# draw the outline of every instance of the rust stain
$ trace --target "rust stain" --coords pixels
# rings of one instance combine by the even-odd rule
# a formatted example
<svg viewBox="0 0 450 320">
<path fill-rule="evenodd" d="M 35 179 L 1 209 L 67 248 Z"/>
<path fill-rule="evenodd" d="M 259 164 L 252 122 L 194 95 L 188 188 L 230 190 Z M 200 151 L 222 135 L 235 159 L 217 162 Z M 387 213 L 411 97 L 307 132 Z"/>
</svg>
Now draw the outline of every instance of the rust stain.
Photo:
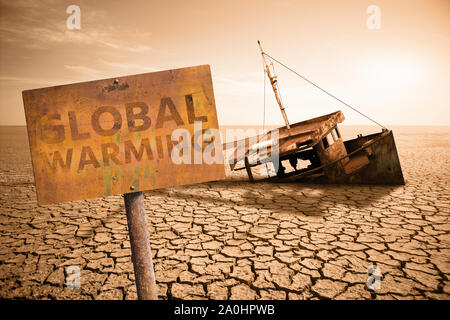
<svg viewBox="0 0 450 320">
<path fill-rule="evenodd" d="M 129 88 L 129 87 L 128 83 L 122 83 L 124 84 L 117 85 L 115 84 L 103 87 L 103 91 L 108 92 L 110 92 L 116 90 L 125 90 Z"/>
</svg>

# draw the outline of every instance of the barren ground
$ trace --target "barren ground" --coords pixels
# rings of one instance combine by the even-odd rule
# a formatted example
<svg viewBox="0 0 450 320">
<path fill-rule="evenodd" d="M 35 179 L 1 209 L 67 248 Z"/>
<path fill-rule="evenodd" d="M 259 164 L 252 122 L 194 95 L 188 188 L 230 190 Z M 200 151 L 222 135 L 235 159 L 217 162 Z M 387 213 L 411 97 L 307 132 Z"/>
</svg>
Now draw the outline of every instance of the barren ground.
<svg viewBox="0 0 450 320">
<path fill-rule="evenodd" d="M 385 186 L 333 185 L 249 183 L 235 174 L 224 181 L 146 192 L 145 200 L 149 220 L 156 275 L 161 299 L 311 299 L 318 298 L 353 299 L 450 299 L 450 128 L 422 128 L 393 128 L 407 185 L 398 187 Z M 61 299 L 137 299 L 127 231 L 127 224 L 122 196 L 37 207 L 28 144 L 25 128 L 0 126 L 0 298 Z M 65 266 L 78 265 L 81 269 L 81 289 L 70 289 L 65 286 Z M 380 289 L 370 291 L 366 288 L 367 268 L 376 262 L 382 273 Z"/>
</svg>

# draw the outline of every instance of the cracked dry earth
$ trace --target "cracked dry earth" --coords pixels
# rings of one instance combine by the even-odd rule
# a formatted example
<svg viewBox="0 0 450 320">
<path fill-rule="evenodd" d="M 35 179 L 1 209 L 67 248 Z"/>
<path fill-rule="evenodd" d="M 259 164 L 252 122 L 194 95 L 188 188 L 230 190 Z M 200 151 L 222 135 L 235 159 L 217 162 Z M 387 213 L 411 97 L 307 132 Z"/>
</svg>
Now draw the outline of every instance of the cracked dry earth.
<svg viewBox="0 0 450 320">
<path fill-rule="evenodd" d="M 249 184 L 243 177 L 229 175 L 228 180 L 147 192 L 145 196 L 159 294 L 162 299 L 303 299 L 331 298 L 336 299 L 450 299 L 450 222 L 450 128 L 424 130 L 420 133 L 410 129 L 394 131 L 406 182 L 406 186 L 331 186 L 304 184 Z M 0 298 L 59 299 L 137 299 L 123 201 L 120 196 L 37 207 L 25 128 L 0 128 Z M 81 289 L 70 289 L 65 286 L 66 266 L 77 265 L 81 268 Z M 371 290 L 366 289 L 367 267 L 375 262 L 381 271 L 381 289 Z"/>
</svg>

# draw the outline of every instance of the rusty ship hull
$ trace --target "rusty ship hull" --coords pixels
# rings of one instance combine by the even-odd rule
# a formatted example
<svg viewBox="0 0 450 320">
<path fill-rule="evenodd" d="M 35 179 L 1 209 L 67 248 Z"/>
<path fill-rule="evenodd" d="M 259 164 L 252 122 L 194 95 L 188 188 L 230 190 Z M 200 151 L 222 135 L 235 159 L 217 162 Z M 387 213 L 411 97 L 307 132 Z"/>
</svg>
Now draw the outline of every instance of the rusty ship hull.
<svg viewBox="0 0 450 320">
<path fill-rule="evenodd" d="M 290 125 L 290 131 L 286 126 L 274 129 L 265 134 L 226 144 L 224 148 L 234 147 L 234 156 L 230 163 L 230 169 L 235 170 L 246 170 L 250 181 L 256 180 L 251 168 L 272 163 L 275 174 L 259 180 L 272 181 L 290 181 L 320 183 L 391 185 L 404 185 L 405 183 L 392 131 L 384 129 L 380 132 L 364 136 L 359 134 L 355 139 L 344 141 L 341 136 L 338 123 L 343 122 L 345 118 L 340 110 L 330 114 Z M 263 151 L 259 150 L 257 146 L 268 139 L 277 141 Z M 255 161 L 251 160 L 253 153 L 258 153 L 259 160 Z M 307 161 L 308 166 L 301 166 L 302 161 Z M 239 145 L 245 149 L 237 153 Z M 238 167 L 238 163 L 244 164 Z"/>
</svg>

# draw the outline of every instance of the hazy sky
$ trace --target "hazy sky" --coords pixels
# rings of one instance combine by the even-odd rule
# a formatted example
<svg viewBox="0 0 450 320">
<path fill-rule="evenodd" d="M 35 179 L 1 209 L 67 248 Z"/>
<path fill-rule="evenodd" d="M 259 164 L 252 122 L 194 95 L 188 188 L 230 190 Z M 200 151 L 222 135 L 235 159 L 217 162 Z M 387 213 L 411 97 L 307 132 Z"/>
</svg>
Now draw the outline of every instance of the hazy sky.
<svg viewBox="0 0 450 320">
<path fill-rule="evenodd" d="M 256 41 L 260 39 L 265 51 L 383 124 L 430 125 L 450 125 L 450 0 L 330 0 L 274 1 L 250 0 L 128 1 L 0 0 L 0 125 L 25 125 L 21 90 L 204 64 L 211 64 L 219 122 L 224 125 L 263 124 L 263 78 L 262 63 Z M 367 120 L 288 72 L 275 65 L 283 100 L 289 120 L 293 123 L 341 109 L 346 117 L 345 124 L 370 124 Z M 283 122 L 272 92 L 267 85 L 266 99 L 267 103 L 266 124 L 279 124 Z M 66 26 L 66 7 L 76 3 L 81 9 L 81 30 L 69 30 Z M 381 29 L 368 29 L 366 22 L 370 15 L 365 11 L 369 5 L 377 5 L 381 10 Z"/>
</svg>

